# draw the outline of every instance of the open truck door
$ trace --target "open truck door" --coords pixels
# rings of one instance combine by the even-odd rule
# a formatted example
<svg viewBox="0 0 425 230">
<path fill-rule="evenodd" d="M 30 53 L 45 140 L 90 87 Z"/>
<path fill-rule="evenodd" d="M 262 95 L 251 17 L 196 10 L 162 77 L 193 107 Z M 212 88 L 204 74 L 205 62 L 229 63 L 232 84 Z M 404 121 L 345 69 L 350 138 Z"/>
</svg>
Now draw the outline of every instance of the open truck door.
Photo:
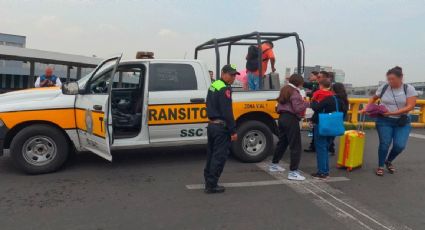
<svg viewBox="0 0 425 230">
<path fill-rule="evenodd" d="M 110 146 L 113 142 L 112 127 L 111 102 L 111 94 L 113 82 L 113 77 L 118 67 L 122 55 L 107 59 L 97 66 L 90 78 L 81 91 L 76 97 L 75 105 L 76 117 L 76 121 L 78 129 L 78 133 L 81 145 L 86 149 L 110 161 L 112 161 Z"/>
</svg>

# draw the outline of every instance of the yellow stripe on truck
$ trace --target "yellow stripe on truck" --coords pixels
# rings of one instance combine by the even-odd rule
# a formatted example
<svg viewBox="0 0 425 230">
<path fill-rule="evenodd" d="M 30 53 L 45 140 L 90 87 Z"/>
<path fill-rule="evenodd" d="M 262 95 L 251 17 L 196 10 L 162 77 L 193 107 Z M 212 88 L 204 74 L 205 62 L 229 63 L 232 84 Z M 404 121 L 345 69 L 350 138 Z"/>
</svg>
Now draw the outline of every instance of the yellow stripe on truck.
<svg viewBox="0 0 425 230">
<path fill-rule="evenodd" d="M 236 119 L 245 114 L 252 112 L 263 112 L 269 115 L 274 119 L 278 119 L 279 115 L 279 114 L 276 113 L 275 109 L 277 102 L 275 101 L 257 101 L 253 102 L 234 102 L 233 105 L 233 111 L 235 118 Z"/>
<path fill-rule="evenodd" d="M 5 124 L 8 129 L 11 129 L 17 125 L 25 122 L 34 121 L 44 121 L 53 123 L 57 125 L 63 129 L 73 129 L 77 128 L 87 132 L 86 121 L 86 110 L 82 109 L 75 109 L 76 119 L 74 119 L 74 109 L 70 108 L 68 109 L 58 109 L 36 110 L 26 111 L 6 112 L 0 113 L 0 117 Z M 91 112 L 91 116 L 93 123 L 92 133 L 100 137 L 105 137 L 106 134 L 103 120 L 104 118 L 104 113 L 98 112 Z"/>
<path fill-rule="evenodd" d="M 148 105 L 148 125 L 158 125 L 181 124 L 204 123 L 208 122 L 208 119 L 205 104 L 180 104 L 164 105 Z M 260 111 L 269 114 L 272 118 L 277 119 L 278 115 L 275 110 L 276 101 L 257 101 L 253 102 L 233 102 L 233 111 L 235 119 L 237 119 L 241 116 L 247 113 L 252 112 L 258 112 Z"/>
<path fill-rule="evenodd" d="M 91 111 L 92 131 L 93 134 L 97 136 L 102 137 L 104 138 L 106 135 L 106 131 L 104 121 L 104 113 L 102 112 Z M 88 131 L 87 129 L 86 120 L 87 110 L 77 108 L 76 111 L 76 127 L 79 129 L 84 131 Z"/>
<path fill-rule="evenodd" d="M 73 129 L 77 128 L 87 132 L 87 110 L 76 108 L 74 116 L 74 109 L 68 109 L 54 109 L 27 111 L 8 112 L 0 113 L 0 117 L 8 128 L 10 129 L 19 124 L 29 121 L 47 121 L 55 124 L 64 129 Z M 176 104 L 172 105 L 148 105 L 148 125 L 161 125 L 180 124 L 203 123 L 208 122 L 206 108 L 206 104 Z M 278 115 L 275 111 L 276 101 L 257 101 L 253 102 L 233 102 L 233 112 L 236 119 L 245 114 L 252 112 L 263 112 L 269 114 L 272 118 L 277 119 Z M 104 121 L 104 113 L 100 112 L 92 111 L 90 115 L 92 123 L 92 133 L 100 137 L 106 137 L 106 131 Z M 76 119 L 73 119 L 75 115 Z"/>
<path fill-rule="evenodd" d="M 8 112 L 0 113 L 0 117 L 8 128 L 10 129 L 19 124 L 29 121 L 47 121 L 55 124 L 64 129 L 71 129 L 76 127 L 74 118 L 73 120 L 74 114 L 74 109 L 70 108 L 71 109 L 58 109 L 40 110 L 22 111 L 12 112 Z"/>
<path fill-rule="evenodd" d="M 148 105 L 148 113 L 149 125 L 158 125 L 177 124 L 198 123 L 207 122 L 208 120 L 205 104 L 176 104 L 172 105 Z"/>
<path fill-rule="evenodd" d="M 47 87 L 31 88 L 19 90 L 20 92 L 31 91 L 42 91 L 53 90 L 57 90 L 61 88 L 57 86 L 52 86 L 54 87 Z"/>
</svg>

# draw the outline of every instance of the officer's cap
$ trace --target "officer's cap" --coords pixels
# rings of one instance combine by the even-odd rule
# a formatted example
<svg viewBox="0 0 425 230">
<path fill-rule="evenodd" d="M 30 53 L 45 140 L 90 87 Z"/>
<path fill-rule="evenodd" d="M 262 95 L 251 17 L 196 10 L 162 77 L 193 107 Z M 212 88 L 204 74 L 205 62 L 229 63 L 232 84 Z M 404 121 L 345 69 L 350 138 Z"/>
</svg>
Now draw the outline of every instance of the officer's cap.
<svg viewBox="0 0 425 230">
<path fill-rule="evenodd" d="M 226 64 L 228 65 L 224 65 L 222 69 L 223 74 L 224 73 L 228 73 L 232 75 L 239 75 L 241 74 L 237 71 L 236 66 L 235 64 Z"/>
</svg>

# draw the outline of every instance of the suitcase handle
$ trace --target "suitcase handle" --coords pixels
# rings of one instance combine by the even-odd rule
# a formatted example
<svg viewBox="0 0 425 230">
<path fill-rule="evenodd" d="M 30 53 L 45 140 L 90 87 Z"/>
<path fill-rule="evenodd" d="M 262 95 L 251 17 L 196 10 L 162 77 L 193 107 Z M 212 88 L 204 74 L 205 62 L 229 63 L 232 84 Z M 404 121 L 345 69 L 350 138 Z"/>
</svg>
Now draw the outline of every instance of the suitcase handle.
<svg viewBox="0 0 425 230">
<path fill-rule="evenodd" d="M 364 127 L 366 118 L 366 114 L 365 113 L 361 113 L 360 116 L 360 120 L 357 124 L 357 131 L 361 131 L 364 132 Z"/>
</svg>

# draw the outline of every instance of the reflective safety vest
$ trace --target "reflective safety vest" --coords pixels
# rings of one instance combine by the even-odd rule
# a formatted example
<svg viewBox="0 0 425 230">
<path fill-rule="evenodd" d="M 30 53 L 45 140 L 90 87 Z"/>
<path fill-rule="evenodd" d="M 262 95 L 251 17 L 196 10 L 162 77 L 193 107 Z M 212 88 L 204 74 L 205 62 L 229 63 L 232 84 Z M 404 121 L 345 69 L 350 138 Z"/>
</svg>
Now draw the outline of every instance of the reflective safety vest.
<svg viewBox="0 0 425 230">
<path fill-rule="evenodd" d="M 213 82 L 210 87 L 209 90 L 213 92 L 218 91 L 219 91 L 227 86 L 226 85 L 222 80 L 217 80 Z"/>
<path fill-rule="evenodd" d="M 56 84 L 57 78 L 55 75 L 51 75 L 49 79 L 50 80 L 55 84 Z M 41 75 L 40 78 L 40 82 L 44 81 L 44 80 L 48 79 L 45 75 Z"/>
</svg>

